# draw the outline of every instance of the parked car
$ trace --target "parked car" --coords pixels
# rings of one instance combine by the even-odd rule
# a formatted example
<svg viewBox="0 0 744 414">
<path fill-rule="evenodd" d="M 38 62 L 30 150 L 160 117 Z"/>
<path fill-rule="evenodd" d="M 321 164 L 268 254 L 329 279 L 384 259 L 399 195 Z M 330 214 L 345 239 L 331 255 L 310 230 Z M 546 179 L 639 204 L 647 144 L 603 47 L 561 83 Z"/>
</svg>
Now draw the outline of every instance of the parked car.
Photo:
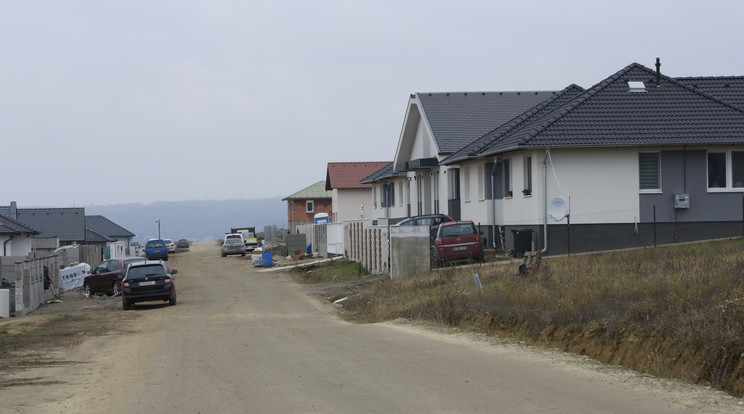
<svg viewBox="0 0 744 414">
<path fill-rule="evenodd" d="M 475 225 L 472 221 L 442 223 L 439 229 L 435 241 L 435 258 L 439 266 L 449 261 L 462 260 L 484 261 L 484 251 L 481 236 Z"/>
<path fill-rule="evenodd" d="M 163 239 L 164 242 L 167 248 L 168 253 L 175 253 L 176 251 L 176 242 L 170 239 Z"/>
<path fill-rule="evenodd" d="M 148 240 L 145 246 L 145 257 L 149 260 L 168 260 L 168 252 L 167 247 L 163 239 L 152 239 Z"/>
<path fill-rule="evenodd" d="M 246 253 L 244 242 L 243 244 L 242 238 L 225 238 L 225 239 L 221 248 L 221 253 L 222 257 L 226 257 L 228 255 L 239 254 L 244 257 Z"/>
<path fill-rule="evenodd" d="M 177 270 L 169 270 L 165 262 L 161 260 L 153 261 L 148 260 L 134 263 L 129 266 L 122 282 L 122 302 L 123 310 L 129 310 L 136 302 L 153 301 L 164 301 L 168 302 L 170 306 L 176 305 L 177 298 L 175 285 L 173 275 L 177 274 Z"/>
<path fill-rule="evenodd" d="M 190 244 L 188 240 L 186 239 L 179 239 L 176 243 L 176 247 L 179 248 L 189 248 L 190 246 Z"/>
<path fill-rule="evenodd" d="M 442 223 L 451 222 L 453 221 L 449 216 L 441 214 L 431 214 L 427 215 L 421 215 L 407 218 L 395 224 L 399 226 L 422 225 L 428 225 L 430 228 L 430 236 L 433 242 L 435 238 L 439 227 Z"/>
<path fill-rule="evenodd" d="M 90 295 L 97 293 L 105 293 L 109 295 L 115 295 L 121 292 L 121 282 L 124 277 L 128 266 L 133 263 L 144 261 L 145 259 L 141 257 L 123 257 L 103 261 L 100 265 L 95 268 L 89 275 L 84 278 L 84 283 L 83 287 L 85 294 Z"/>
</svg>

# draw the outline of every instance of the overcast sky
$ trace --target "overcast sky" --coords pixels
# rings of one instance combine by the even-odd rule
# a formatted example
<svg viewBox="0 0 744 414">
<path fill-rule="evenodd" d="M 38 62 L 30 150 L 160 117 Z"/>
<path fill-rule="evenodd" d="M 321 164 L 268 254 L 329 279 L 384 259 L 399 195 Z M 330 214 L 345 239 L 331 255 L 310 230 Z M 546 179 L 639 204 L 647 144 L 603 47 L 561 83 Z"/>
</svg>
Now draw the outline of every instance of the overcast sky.
<svg viewBox="0 0 744 414">
<path fill-rule="evenodd" d="M 141 202 L 284 197 L 324 178 L 328 161 L 392 161 L 410 92 L 559 90 L 572 83 L 587 88 L 635 61 L 653 69 L 656 56 L 662 59 L 662 73 L 672 76 L 744 75 L 743 31 L 744 2 L 738 1 L 516 1 L 368 1 L 126 0 L 52 1 L 0 0 L 0 121 L 2 181 L 0 205 L 67 207 Z"/>
</svg>

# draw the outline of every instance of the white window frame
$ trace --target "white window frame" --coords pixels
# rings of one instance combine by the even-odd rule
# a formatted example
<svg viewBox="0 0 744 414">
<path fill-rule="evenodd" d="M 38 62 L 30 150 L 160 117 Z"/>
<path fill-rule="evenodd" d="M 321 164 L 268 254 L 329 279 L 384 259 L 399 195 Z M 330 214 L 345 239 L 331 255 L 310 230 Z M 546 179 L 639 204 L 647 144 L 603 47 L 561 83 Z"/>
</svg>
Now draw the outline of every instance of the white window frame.
<svg viewBox="0 0 744 414">
<path fill-rule="evenodd" d="M 306 200 L 306 213 L 310 214 L 314 213 L 314 200 Z"/>
<path fill-rule="evenodd" d="M 514 194 L 513 194 L 512 175 L 513 177 L 512 170 L 512 164 L 511 159 L 505 157 L 502 161 L 504 178 L 504 190 L 505 198 L 513 198 Z M 512 194 L 509 195 L 510 191 Z"/>
<path fill-rule="evenodd" d="M 528 156 L 525 156 L 523 160 L 523 186 L 524 184 L 523 192 L 523 196 L 527 197 L 532 195 L 533 188 L 532 177 L 533 176 L 532 171 L 532 155 Z M 525 193 L 525 189 L 527 192 L 529 193 Z"/>
<path fill-rule="evenodd" d="M 718 192 L 744 192 L 744 182 L 742 186 L 734 186 L 733 177 L 733 167 L 732 152 L 739 152 L 744 153 L 744 149 L 738 149 L 736 150 L 714 151 L 706 151 L 706 184 L 707 192 L 715 193 Z M 709 175 L 708 158 L 709 154 L 715 154 L 718 153 L 725 153 L 726 171 L 726 187 L 708 187 L 709 183 Z"/>
</svg>

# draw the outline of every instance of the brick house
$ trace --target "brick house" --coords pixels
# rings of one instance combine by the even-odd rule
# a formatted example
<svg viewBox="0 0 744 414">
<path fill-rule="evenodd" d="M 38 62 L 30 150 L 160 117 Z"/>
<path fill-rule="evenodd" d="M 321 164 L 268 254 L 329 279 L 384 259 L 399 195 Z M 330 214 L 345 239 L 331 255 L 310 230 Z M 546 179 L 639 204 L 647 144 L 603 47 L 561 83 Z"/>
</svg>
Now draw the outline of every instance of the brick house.
<svg viewBox="0 0 744 414">
<path fill-rule="evenodd" d="M 332 214 L 332 192 L 326 190 L 326 181 L 320 181 L 282 199 L 288 203 L 288 227 L 290 232 L 294 233 L 297 225 L 313 223 L 315 214 L 322 213 L 327 213 L 330 218 Z"/>
</svg>

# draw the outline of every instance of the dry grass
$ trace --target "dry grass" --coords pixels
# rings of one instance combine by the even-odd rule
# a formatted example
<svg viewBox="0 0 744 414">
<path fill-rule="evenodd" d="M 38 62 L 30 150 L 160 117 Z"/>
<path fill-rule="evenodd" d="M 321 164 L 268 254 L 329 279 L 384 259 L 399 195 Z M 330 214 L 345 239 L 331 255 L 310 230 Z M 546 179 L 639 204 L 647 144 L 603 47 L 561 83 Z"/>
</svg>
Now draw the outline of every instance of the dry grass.
<svg viewBox="0 0 744 414">
<path fill-rule="evenodd" d="M 684 365 L 686 373 L 676 375 L 725 389 L 735 394 L 744 394 L 744 375 L 733 371 L 744 371 L 744 266 L 744 239 L 549 259 L 537 270 L 525 276 L 516 276 L 516 266 L 485 266 L 466 270 L 450 268 L 434 273 L 368 285 L 343 304 L 346 318 L 362 322 L 374 322 L 403 318 L 423 320 L 462 328 L 502 334 L 530 341 L 562 346 L 568 350 L 584 335 L 584 341 L 606 345 L 605 349 L 594 351 L 608 362 L 614 362 L 621 357 L 629 361 L 632 357 L 621 354 L 630 337 L 655 353 L 668 355 L 650 356 L 629 366 L 664 376 Z M 478 272 L 485 292 L 478 294 L 471 275 Z M 681 354 L 690 356 L 694 362 L 679 361 Z M 692 366 L 700 370 L 691 373 Z"/>
</svg>

